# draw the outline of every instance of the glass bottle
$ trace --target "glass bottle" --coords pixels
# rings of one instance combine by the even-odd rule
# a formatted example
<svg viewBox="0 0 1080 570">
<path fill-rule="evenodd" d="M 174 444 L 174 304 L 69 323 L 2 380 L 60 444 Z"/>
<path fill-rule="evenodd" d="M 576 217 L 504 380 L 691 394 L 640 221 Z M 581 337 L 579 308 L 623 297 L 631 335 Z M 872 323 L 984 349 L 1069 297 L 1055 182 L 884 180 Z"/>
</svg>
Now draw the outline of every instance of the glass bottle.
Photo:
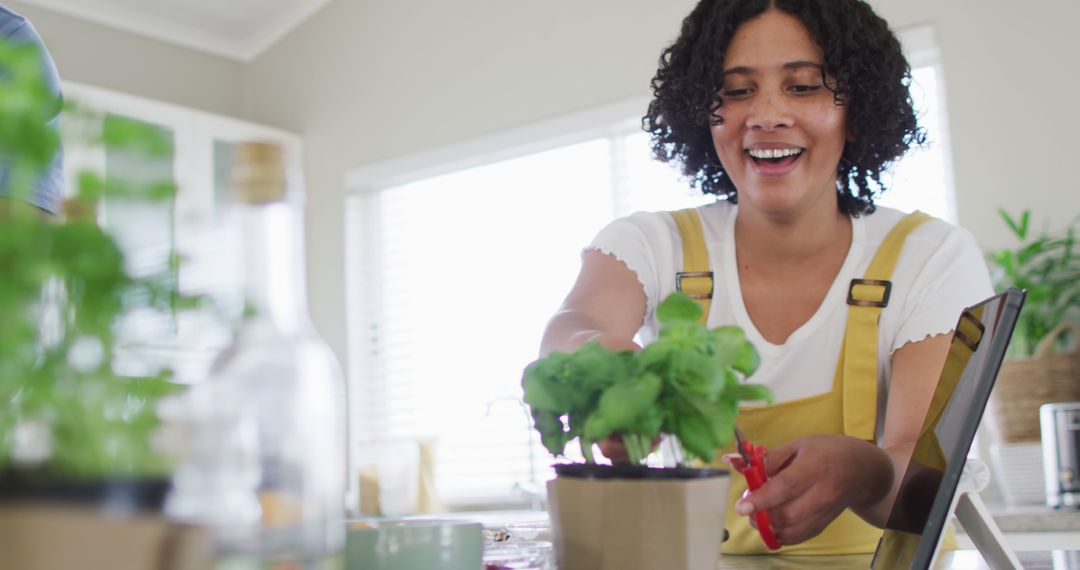
<svg viewBox="0 0 1080 570">
<path fill-rule="evenodd" d="M 240 395 L 233 403 L 237 415 L 253 419 L 257 444 L 251 455 L 258 467 L 252 490 L 259 506 L 258 516 L 219 535 L 221 554 L 255 558 L 274 567 L 326 568 L 339 566 L 344 546 L 344 487 L 346 464 L 344 417 L 345 388 L 340 368 L 331 350 L 317 334 L 307 315 L 301 230 L 302 223 L 299 188 L 287 178 L 282 147 L 267 143 L 242 143 L 236 146 L 232 174 L 233 197 L 243 234 L 245 317 L 233 343 L 220 355 L 212 367 L 211 382 L 231 388 L 226 392 Z"/>
</svg>

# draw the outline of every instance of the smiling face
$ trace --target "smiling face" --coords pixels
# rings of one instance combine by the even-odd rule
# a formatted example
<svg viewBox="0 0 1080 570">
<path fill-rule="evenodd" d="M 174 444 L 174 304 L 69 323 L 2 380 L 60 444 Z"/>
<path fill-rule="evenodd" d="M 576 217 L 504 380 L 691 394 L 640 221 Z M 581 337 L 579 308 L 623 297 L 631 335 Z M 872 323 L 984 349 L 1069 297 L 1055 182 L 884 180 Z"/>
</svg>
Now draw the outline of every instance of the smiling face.
<svg viewBox="0 0 1080 570">
<path fill-rule="evenodd" d="M 837 208 L 836 186 L 837 170 L 846 139 L 846 111 L 834 103 L 834 94 L 825 85 L 823 52 L 800 21 L 787 13 L 770 10 L 741 25 L 734 34 L 724 58 L 723 103 L 717 111 L 723 123 L 711 127 L 712 139 L 722 165 L 736 187 L 740 210 L 749 207 L 770 215 L 786 216 L 818 208 Z"/>
</svg>

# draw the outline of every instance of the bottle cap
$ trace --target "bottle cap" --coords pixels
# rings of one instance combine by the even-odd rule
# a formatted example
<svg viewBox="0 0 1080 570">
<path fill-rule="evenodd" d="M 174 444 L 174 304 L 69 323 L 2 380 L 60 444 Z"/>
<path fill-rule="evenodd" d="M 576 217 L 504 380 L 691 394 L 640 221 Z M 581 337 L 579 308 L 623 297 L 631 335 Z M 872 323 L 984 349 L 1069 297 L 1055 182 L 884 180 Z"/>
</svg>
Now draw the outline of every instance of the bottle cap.
<svg viewBox="0 0 1080 570">
<path fill-rule="evenodd" d="M 287 183 L 284 160 L 284 152 L 281 146 L 275 143 L 261 142 L 245 142 L 236 145 L 231 176 L 231 182 L 235 198 L 241 202 L 251 204 L 263 204 L 284 201 L 286 197 Z"/>
</svg>

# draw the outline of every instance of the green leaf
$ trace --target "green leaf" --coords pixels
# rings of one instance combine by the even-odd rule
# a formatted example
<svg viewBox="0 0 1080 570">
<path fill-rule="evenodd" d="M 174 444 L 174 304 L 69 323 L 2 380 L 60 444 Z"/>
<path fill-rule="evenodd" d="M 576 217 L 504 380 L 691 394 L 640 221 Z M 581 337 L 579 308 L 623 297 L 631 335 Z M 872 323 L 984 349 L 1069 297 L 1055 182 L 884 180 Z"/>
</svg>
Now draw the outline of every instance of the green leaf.
<svg viewBox="0 0 1080 570">
<path fill-rule="evenodd" d="M 760 367 L 760 356 L 756 348 L 750 342 L 745 342 L 739 360 L 732 364 L 732 367 L 747 377 L 751 376 Z"/>
<path fill-rule="evenodd" d="M 703 310 L 700 304 L 681 292 L 674 292 L 658 305 L 656 312 L 659 322 L 665 325 L 671 323 L 680 321 L 693 322 L 695 323 L 699 321 Z"/>
<path fill-rule="evenodd" d="M 595 422 L 602 425 L 610 431 L 631 428 L 636 422 L 638 417 L 643 415 L 654 405 L 661 390 L 661 378 L 654 374 L 646 373 L 641 376 L 615 384 L 607 389 L 600 398 L 596 412 L 589 418 L 589 422 Z M 591 439 L 595 439 L 586 424 L 586 436 Z"/>
<path fill-rule="evenodd" d="M 79 173 L 77 181 L 77 195 L 80 200 L 90 203 L 94 203 L 100 200 L 104 193 L 104 182 L 98 174 L 86 171 Z"/>
<path fill-rule="evenodd" d="M 173 156 L 173 140 L 168 130 L 152 124 L 119 115 L 107 114 L 103 124 L 102 134 L 105 145 L 112 149 L 134 151 L 146 158 L 167 158 Z"/>
<path fill-rule="evenodd" d="M 642 414 L 640 414 L 626 430 L 627 432 L 641 435 L 650 442 L 661 434 L 661 430 L 664 422 L 664 416 L 659 407 L 653 406 L 648 409 Z"/>
<path fill-rule="evenodd" d="M 727 365 L 741 360 L 746 342 L 745 333 L 741 328 L 734 326 L 723 326 L 715 328 L 711 331 L 713 346 L 713 352 L 717 361 L 723 365 Z"/>
<path fill-rule="evenodd" d="M 615 431 L 614 427 L 600 414 L 591 414 L 585 423 L 584 432 L 584 440 L 590 442 L 597 442 L 602 440 L 607 437 Z"/>
<path fill-rule="evenodd" d="M 666 339 L 659 339 L 646 346 L 639 352 L 637 357 L 642 369 L 652 371 L 662 375 L 666 374 L 670 366 L 672 356 L 678 348 L 676 344 Z"/>
<path fill-rule="evenodd" d="M 718 372 L 715 361 L 709 355 L 693 351 L 682 351 L 672 356 L 673 366 L 674 382 L 684 391 L 712 401 L 724 391 L 723 374 Z"/>
<path fill-rule="evenodd" d="M 675 434 L 678 438 L 687 455 L 700 459 L 706 462 L 710 462 L 714 459 L 716 450 L 712 433 L 712 428 L 706 418 L 700 415 L 694 414 L 683 416 L 677 420 L 677 429 Z"/>
<path fill-rule="evenodd" d="M 157 181 L 146 186 L 145 197 L 152 201 L 163 201 L 171 199 L 176 195 L 177 189 L 176 184 L 171 181 Z"/>
<path fill-rule="evenodd" d="M 731 398 L 740 401 L 763 401 L 769 404 L 774 403 L 774 396 L 771 390 L 766 386 L 754 384 L 738 384 L 731 389 L 732 393 Z"/>
<path fill-rule="evenodd" d="M 626 378 L 629 372 L 627 368 L 628 360 L 625 356 L 617 352 L 610 351 L 595 341 L 591 341 L 582 346 L 570 356 L 566 364 L 570 371 L 569 375 L 573 377 L 573 383 L 582 385 L 582 389 L 589 392 L 599 391 Z"/>
<path fill-rule="evenodd" d="M 532 414 L 535 429 L 541 434 L 541 441 L 544 446 L 552 455 L 559 456 L 563 454 L 565 446 L 569 439 L 564 431 L 564 427 L 558 415 L 550 412 L 541 411 L 534 408 Z"/>
<path fill-rule="evenodd" d="M 998 213 L 1006 223 L 1017 238 L 1022 240 L 1026 238 L 1028 229 L 1029 217 L 1029 211 L 1025 210 L 1021 216 L 1021 220 L 1019 223 L 1015 220 L 1003 209 L 999 207 Z"/>
<path fill-rule="evenodd" d="M 552 374 L 541 360 L 526 368 L 522 382 L 524 393 L 524 401 L 535 410 L 539 410 L 558 413 L 565 413 L 569 407 L 569 398 L 562 387 L 556 380 L 556 376 Z"/>
<path fill-rule="evenodd" d="M 738 412 L 738 401 L 729 399 L 715 404 L 707 417 L 710 427 L 713 447 L 719 448 L 727 445 L 733 436 L 736 419 Z"/>
</svg>

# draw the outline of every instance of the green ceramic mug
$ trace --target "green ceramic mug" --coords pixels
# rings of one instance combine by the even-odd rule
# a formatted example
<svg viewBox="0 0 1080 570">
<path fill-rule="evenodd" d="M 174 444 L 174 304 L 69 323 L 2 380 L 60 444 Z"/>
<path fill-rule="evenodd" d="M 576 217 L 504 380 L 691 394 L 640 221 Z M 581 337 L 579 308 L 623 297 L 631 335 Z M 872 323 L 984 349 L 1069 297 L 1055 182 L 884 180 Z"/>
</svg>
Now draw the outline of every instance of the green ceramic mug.
<svg viewBox="0 0 1080 570">
<path fill-rule="evenodd" d="M 482 524 L 474 522 L 438 520 L 383 520 L 361 523 L 351 523 L 347 530 L 346 563 L 347 570 L 477 570 L 482 567 Z"/>
</svg>

